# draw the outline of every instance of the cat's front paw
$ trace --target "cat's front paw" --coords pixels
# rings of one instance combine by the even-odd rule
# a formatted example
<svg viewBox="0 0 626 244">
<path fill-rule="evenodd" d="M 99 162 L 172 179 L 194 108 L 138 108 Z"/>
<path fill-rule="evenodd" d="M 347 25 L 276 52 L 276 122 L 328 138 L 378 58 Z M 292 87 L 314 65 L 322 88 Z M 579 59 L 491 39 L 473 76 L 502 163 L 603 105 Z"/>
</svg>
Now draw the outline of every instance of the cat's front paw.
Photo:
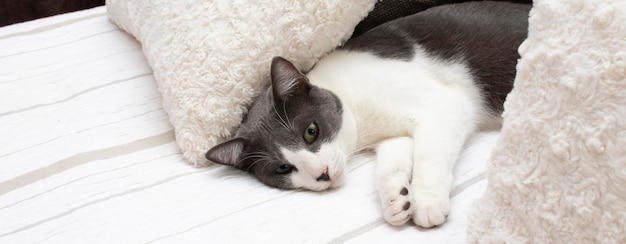
<svg viewBox="0 0 626 244">
<path fill-rule="evenodd" d="M 380 195 L 384 217 L 387 222 L 392 225 L 397 226 L 405 224 L 411 217 L 413 210 L 413 205 L 411 201 L 410 186 L 409 188 L 408 176 L 401 174 L 396 174 L 391 177 L 385 177 L 383 182 L 380 183 L 379 195 Z"/>
<path fill-rule="evenodd" d="M 425 189 L 419 189 L 414 189 L 413 195 L 415 206 L 412 216 L 413 222 L 417 225 L 424 228 L 430 228 L 444 223 L 450 210 L 450 206 L 449 193 L 446 191 L 436 191 Z"/>
</svg>

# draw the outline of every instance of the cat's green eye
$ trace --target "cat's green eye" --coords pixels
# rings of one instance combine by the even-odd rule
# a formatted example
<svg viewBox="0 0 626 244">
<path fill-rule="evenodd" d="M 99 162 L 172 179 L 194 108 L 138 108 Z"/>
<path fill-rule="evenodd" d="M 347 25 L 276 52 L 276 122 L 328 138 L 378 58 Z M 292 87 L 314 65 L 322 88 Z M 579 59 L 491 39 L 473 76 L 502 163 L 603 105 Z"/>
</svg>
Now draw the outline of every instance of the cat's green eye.
<svg viewBox="0 0 626 244">
<path fill-rule="evenodd" d="M 276 173 L 280 174 L 284 174 L 291 173 L 293 171 L 293 167 L 290 165 L 286 164 L 282 164 L 276 169 Z"/>
<path fill-rule="evenodd" d="M 311 143 L 315 142 L 319 134 L 319 130 L 317 124 L 313 122 L 305 129 L 303 137 L 304 139 L 307 143 Z"/>
</svg>

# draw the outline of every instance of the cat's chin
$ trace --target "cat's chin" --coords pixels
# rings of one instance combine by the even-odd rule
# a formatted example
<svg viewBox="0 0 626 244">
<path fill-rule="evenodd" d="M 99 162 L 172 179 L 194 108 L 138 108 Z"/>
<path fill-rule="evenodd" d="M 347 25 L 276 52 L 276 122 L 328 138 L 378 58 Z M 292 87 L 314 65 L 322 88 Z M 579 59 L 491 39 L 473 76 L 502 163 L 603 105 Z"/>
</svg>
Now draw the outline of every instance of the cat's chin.
<svg viewBox="0 0 626 244">
<path fill-rule="evenodd" d="M 296 180 L 297 188 L 304 190 L 317 191 L 317 192 L 335 189 L 340 187 L 344 185 L 345 181 L 344 180 L 344 175 L 343 168 L 330 173 L 330 181 L 314 181 L 310 180 L 304 184 L 304 182 L 300 183 Z"/>
<path fill-rule="evenodd" d="M 340 179 L 337 179 L 327 183 L 328 184 L 322 184 L 320 185 L 305 187 L 301 189 L 305 190 L 314 191 L 318 192 L 327 191 L 339 188 L 344 185 L 344 183 L 343 178 L 338 178 Z"/>
</svg>

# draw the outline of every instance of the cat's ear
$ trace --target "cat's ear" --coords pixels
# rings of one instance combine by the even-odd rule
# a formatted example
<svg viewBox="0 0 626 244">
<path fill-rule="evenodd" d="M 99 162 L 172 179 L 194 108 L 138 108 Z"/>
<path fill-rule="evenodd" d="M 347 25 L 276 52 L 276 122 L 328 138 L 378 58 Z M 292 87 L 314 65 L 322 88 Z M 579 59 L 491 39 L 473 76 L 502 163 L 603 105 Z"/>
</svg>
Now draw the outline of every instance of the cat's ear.
<svg viewBox="0 0 626 244">
<path fill-rule="evenodd" d="M 243 153 L 244 147 L 244 139 L 240 138 L 235 138 L 217 145 L 206 152 L 205 157 L 212 162 L 228 166 L 239 167 L 241 163 L 240 159 Z"/>
<path fill-rule="evenodd" d="M 302 73 L 289 61 L 281 57 L 276 57 L 272 59 L 271 70 L 271 75 L 273 95 L 275 100 L 285 102 L 289 97 L 298 95 L 310 88 L 309 82 L 306 76 Z"/>
</svg>

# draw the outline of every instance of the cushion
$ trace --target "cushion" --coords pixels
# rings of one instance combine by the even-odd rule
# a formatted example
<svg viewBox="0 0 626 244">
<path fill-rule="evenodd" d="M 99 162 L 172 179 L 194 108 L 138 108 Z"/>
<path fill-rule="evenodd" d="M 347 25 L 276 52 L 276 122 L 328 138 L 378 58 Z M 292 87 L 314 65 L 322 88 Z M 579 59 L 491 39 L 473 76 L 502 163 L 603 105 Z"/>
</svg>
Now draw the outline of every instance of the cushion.
<svg viewBox="0 0 626 244">
<path fill-rule="evenodd" d="M 163 1 L 133 0 L 107 0 L 106 4 L 110 19 L 141 42 L 144 53 L 151 67 L 163 98 L 163 105 L 175 130 L 176 140 L 186 161 L 195 165 L 204 165 L 209 162 L 203 156 L 209 148 L 229 137 L 241 120 L 253 98 L 269 80 L 269 65 L 273 56 L 283 56 L 291 60 L 299 68 L 305 71 L 310 69 L 319 58 L 345 41 L 351 34 L 354 28 L 374 6 L 377 0 L 263 0 L 211 1 L 197 0 Z"/>
<path fill-rule="evenodd" d="M 505 102 L 504 122 L 498 144 L 494 150 L 487 169 L 488 186 L 484 195 L 476 201 L 469 217 L 468 238 L 469 243 L 626 243 L 626 153 L 626 26 L 626 1 L 600 0 L 595 1 L 579 0 L 536 0 L 530 14 L 528 38 L 519 49 L 521 56 L 514 88 Z"/>
</svg>

